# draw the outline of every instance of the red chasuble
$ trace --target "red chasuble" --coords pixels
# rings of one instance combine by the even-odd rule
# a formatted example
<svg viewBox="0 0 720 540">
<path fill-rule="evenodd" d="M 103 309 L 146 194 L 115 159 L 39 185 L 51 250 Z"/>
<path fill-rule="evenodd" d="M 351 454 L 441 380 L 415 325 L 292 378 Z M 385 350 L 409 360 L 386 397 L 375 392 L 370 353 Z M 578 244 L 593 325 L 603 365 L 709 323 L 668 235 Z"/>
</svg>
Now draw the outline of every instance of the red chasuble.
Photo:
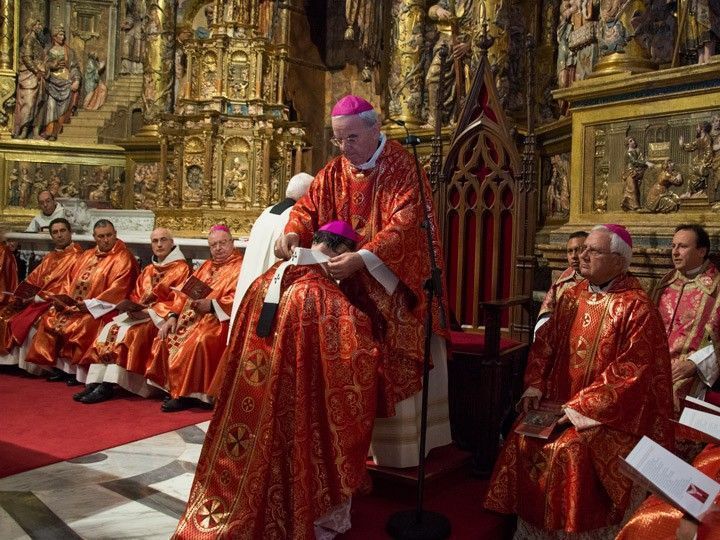
<svg viewBox="0 0 720 540">
<path fill-rule="evenodd" d="M 653 495 L 644 502 L 618 535 L 617 540 L 646 540 L 651 538 L 655 540 L 673 540 L 677 538 L 676 534 L 683 512 L 658 497 Z M 720 446 L 714 445 L 709 445 L 692 461 L 695 467 L 708 476 L 720 482 Z M 720 540 L 720 523 L 716 513 L 713 517 L 713 523 L 704 523 L 698 528 L 697 540 Z M 720 499 L 715 503 L 720 506 Z"/>
<path fill-rule="evenodd" d="M 207 298 L 216 300 L 225 315 L 220 319 L 213 308 L 209 313 L 199 314 L 190 307 L 191 300 L 186 298 L 178 319 L 176 332 L 165 339 L 155 338 L 152 345 L 151 360 L 145 376 L 161 387 L 166 388 L 173 398 L 199 393 L 208 394 L 211 383 L 226 346 L 229 321 L 236 284 L 243 257 L 239 250 L 235 250 L 228 260 L 219 264 L 207 259 L 193 275 L 211 287 L 212 291 Z"/>
<path fill-rule="evenodd" d="M 387 322 L 387 332 L 383 344 L 382 394 L 387 397 L 378 412 L 379 416 L 393 416 L 395 403 L 417 392 L 421 385 L 420 375 L 423 356 L 426 299 L 423 287 L 429 273 L 429 257 L 426 236 L 420 225 L 424 215 L 419 196 L 419 185 L 412 156 L 396 142 L 388 140 L 374 168 L 367 171 L 359 171 L 343 156 L 335 158 L 318 173 L 309 190 L 293 207 L 285 231 L 299 234 L 301 247 L 310 247 L 313 233 L 323 224 L 335 220 L 345 220 L 364 238 L 357 246 L 373 253 L 399 278 L 400 283 L 393 294 L 389 295 L 366 270 L 351 278 L 357 286 L 355 295 L 370 295 Z M 423 183 L 432 219 L 431 226 L 439 264 L 443 261 L 432 204 L 431 189 L 423 173 Z M 435 333 L 439 333 L 437 310 L 437 304 L 434 309 Z"/>
<path fill-rule="evenodd" d="M 79 363 L 86 365 L 93 363 L 115 364 L 131 372 L 144 375 L 148 366 L 153 341 L 158 332 L 158 328 L 151 318 L 128 327 L 122 341 L 117 340 L 119 325 L 113 322 L 105 342 L 95 342 Z M 165 264 L 151 263 L 145 267 L 136 281 L 134 290 L 128 298 L 133 302 L 146 305 L 160 318 L 164 319 L 170 312 L 177 312 L 181 310 L 185 297 L 173 289 L 180 287 L 190 274 L 190 268 L 184 258 Z"/>
<path fill-rule="evenodd" d="M 713 361 L 717 363 L 717 347 L 720 342 L 720 271 L 711 263 L 707 261 L 704 268 L 698 275 L 691 279 L 674 270 L 667 274 L 658 285 L 653 295 L 655 299 L 666 329 L 671 360 L 685 358 L 690 354 L 708 345 L 715 346 L 715 357 Z M 678 412 L 683 399 L 687 394 L 697 397 L 702 397 L 707 387 L 697 374 L 694 373 L 689 377 L 674 382 L 675 407 Z"/>
<path fill-rule="evenodd" d="M 579 431 L 573 427 L 557 428 L 548 441 L 511 433 L 496 464 L 485 503 L 485 508 L 504 513 L 515 513 L 535 527 L 551 531 L 584 532 L 619 523 L 628 507 L 632 483 L 618 471 L 618 456 L 625 456 L 644 434 L 666 447 L 672 444 L 673 432 L 668 420 L 672 413 L 672 393 L 670 379 L 670 363 L 664 329 L 658 312 L 636 278 L 627 274 L 617 278 L 607 293 L 591 293 L 586 280 L 563 295 L 555 312 L 538 336 L 532 347 L 525 375 L 525 386 L 540 389 L 545 399 L 562 403 L 602 425 Z"/>
<path fill-rule="evenodd" d="M 46 255 L 41 262 L 27 277 L 25 281 L 40 288 L 43 293 L 54 294 L 60 293 L 67 277 L 83 250 L 78 244 L 72 243 L 62 250 L 53 250 Z M 18 344 L 17 340 L 13 339 L 13 334 L 26 337 L 27 331 L 37 318 L 45 312 L 50 304 L 46 302 L 34 302 L 26 306 L 19 306 L 11 302 L 0 311 L 0 354 L 7 354 L 11 348 Z M 20 332 L 20 327 L 24 328 L 24 331 Z"/>
<path fill-rule="evenodd" d="M 243 300 L 227 355 L 222 386 L 197 469 L 187 508 L 178 525 L 175 538 L 200 539 L 231 538 L 284 538 L 298 540 L 315 539 L 313 522 L 354 494 L 367 480 L 365 465 L 375 413 L 377 376 L 380 354 L 372 333 L 372 320 L 348 301 L 334 281 L 327 278 L 318 266 L 289 266 L 282 279 L 282 294 L 270 336 L 263 339 L 255 334 L 265 295 L 276 268 L 272 268 L 252 284 Z"/>
<path fill-rule="evenodd" d="M 114 305 L 127 297 L 138 274 L 138 263 L 133 255 L 121 240 L 117 240 L 114 246 L 107 252 L 101 252 L 96 248 L 87 250 L 80 255 L 74 269 L 68 276 L 61 293 L 69 295 L 77 301 L 94 298 Z M 53 306 L 40 320 L 37 333 L 34 337 L 27 356 L 27 361 L 43 365 L 54 365 L 57 358 L 66 358 L 76 365 L 84 354 L 93 343 L 99 330 L 110 317 L 106 316 L 95 319 L 91 314 L 82 312 L 73 307 L 59 313 Z"/>
</svg>

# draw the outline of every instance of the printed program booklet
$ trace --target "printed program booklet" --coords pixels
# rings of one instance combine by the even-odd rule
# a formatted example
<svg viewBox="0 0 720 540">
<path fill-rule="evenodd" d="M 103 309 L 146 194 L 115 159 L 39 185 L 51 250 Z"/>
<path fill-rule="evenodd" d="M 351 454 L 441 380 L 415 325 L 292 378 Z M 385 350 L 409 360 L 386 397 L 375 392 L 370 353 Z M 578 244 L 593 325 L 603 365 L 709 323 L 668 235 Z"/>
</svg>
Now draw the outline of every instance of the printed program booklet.
<svg viewBox="0 0 720 540">
<path fill-rule="evenodd" d="M 644 436 L 621 463 L 621 471 L 636 482 L 665 499 L 673 505 L 699 521 L 713 504 L 720 491 L 720 484 L 649 438 Z"/>
</svg>

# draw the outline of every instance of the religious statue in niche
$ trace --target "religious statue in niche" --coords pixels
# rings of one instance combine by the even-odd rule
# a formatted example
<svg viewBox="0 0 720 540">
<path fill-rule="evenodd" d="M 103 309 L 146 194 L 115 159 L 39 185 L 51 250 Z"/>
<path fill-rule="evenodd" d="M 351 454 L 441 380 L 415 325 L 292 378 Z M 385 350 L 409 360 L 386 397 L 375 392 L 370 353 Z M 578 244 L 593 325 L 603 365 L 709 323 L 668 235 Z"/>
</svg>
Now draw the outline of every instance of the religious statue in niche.
<svg viewBox="0 0 720 540">
<path fill-rule="evenodd" d="M 623 184 L 623 198 L 621 204 L 621 208 L 625 211 L 637 211 L 640 207 L 640 187 L 645 171 L 651 164 L 647 162 L 639 149 L 636 141 L 634 137 L 627 137 L 625 142 L 627 146 L 625 157 L 625 168 L 622 173 L 621 180 Z"/>
<path fill-rule="evenodd" d="M 192 165 L 186 168 L 186 175 L 185 179 L 187 187 L 188 194 L 190 198 L 196 199 L 200 197 L 202 188 L 203 172 L 200 166 L 196 165 Z"/>
<path fill-rule="evenodd" d="M 9 175 L 9 190 L 8 205 L 13 206 L 19 206 L 20 198 L 19 175 L 19 171 L 17 168 L 13 168 Z"/>
<path fill-rule="evenodd" d="M 33 181 L 28 168 L 25 166 L 21 167 L 20 182 L 19 202 L 21 207 L 27 207 L 30 202 L 30 197 L 32 193 Z"/>
<path fill-rule="evenodd" d="M 88 55 L 85 66 L 84 77 L 84 85 L 85 97 L 83 103 L 83 108 L 90 110 L 97 110 L 103 106 L 107 97 L 107 87 L 103 81 L 101 75 L 105 68 L 105 62 L 101 61 L 96 54 L 91 52 Z"/>
<path fill-rule="evenodd" d="M 437 92 L 440 79 L 443 76 L 443 84 L 444 94 L 441 98 L 442 112 L 445 118 L 439 119 L 443 125 L 453 119 L 462 103 L 457 102 L 463 100 L 466 84 L 466 63 L 469 63 L 471 53 L 472 31 L 475 21 L 473 7 L 473 0 L 460 0 L 453 2 L 442 0 L 430 6 L 428 13 L 428 18 L 435 23 L 438 37 L 433 49 L 431 62 L 427 73 L 425 82 L 427 97 L 427 124 L 432 126 L 436 124 L 435 112 L 438 96 Z M 449 54 L 447 62 L 452 64 L 452 68 L 441 73 L 441 64 L 440 51 L 443 47 L 447 47 Z M 454 6 L 454 13 L 450 10 Z"/>
<path fill-rule="evenodd" d="M 654 183 L 647 192 L 644 206 L 639 212 L 660 213 L 670 213 L 678 211 L 680 204 L 680 198 L 677 194 L 670 190 L 671 186 L 682 186 L 683 180 L 681 173 L 675 170 L 673 161 L 668 159 L 661 166 Z"/>
<path fill-rule="evenodd" d="M 210 54 L 206 54 L 203 58 L 201 94 L 200 99 L 210 99 L 217 93 L 217 61 L 214 55 Z"/>
<path fill-rule="evenodd" d="M 231 94 L 231 98 L 244 100 L 248 98 L 249 74 L 249 65 L 246 54 L 238 52 L 233 55 L 228 71 L 229 87 Z"/>
<path fill-rule="evenodd" d="M 129 8 L 127 15 L 120 27 L 121 33 L 120 62 L 120 74 L 140 74 L 143 70 L 143 66 L 142 62 L 144 51 L 144 47 L 142 31 L 142 20 L 139 14 Z"/>
<path fill-rule="evenodd" d="M 44 52 L 41 37 L 43 26 L 38 20 L 30 18 L 26 24 L 26 32 L 23 37 L 18 62 L 18 72 L 15 100 L 14 126 L 12 135 L 14 138 L 25 139 L 31 136 L 34 130 L 37 135 L 37 118 L 43 96 L 41 91 L 42 87 L 41 81 L 45 78 Z"/>
<path fill-rule="evenodd" d="M 575 4 L 568 0 L 564 0 L 561 5 L 560 20 L 557 29 L 557 41 L 558 47 L 556 68 L 558 88 L 562 88 L 569 87 L 574 79 L 576 61 L 574 53 L 570 48 L 570 39 L 573 29 L 570 18 L 575 10 Z"/>
<path fill-rule="evenodd" d="M 157 180 L 159 167 L 159 163 L 139 164 L 135 169 L 133 186 L 134 208 L 139 209 L 151 209 L 157 206 Z"/>
<path fill-rule="evenodd" d="M 688 185 L 688 189 L 686 193 L 681 196 L 684 198 L 706 196 L 709 183 L 709 178 L 713 169 L 714 160 L 713 141 L 710 136 L 712 125 L 708 122 L 703 122 L 696 127 L 696 139 L 686 144 L 682 135 L 679 140 L 679 145 L 682 150 L 694 154 L 692 160 L 689 171 Z"/>
<path fill-rule="evenodd" d="M 43 129 L 41 136 L 50 141 L 55 141 L 63 126 L 75 112 L 78 105 L 80 87 L 82 79 L 78 61 L 74 50 L 67 45 L 64 27 L 59 26 L 54 29 L 52 46 L 46 51 L 45 62 L 45 69 L 47 76 L 45 81 L 46 91 L 46 102 L 44 108 L 45 113 L 41 125 Z"/>
<path fill-rule="evenodd" d="M 109 202 L 110 182 L 110 171 L 109 167 L 97 167 L 94 172 L 93 176 L 93 180 L 90 186 L 95 188 L 89 192 L 88 197 L 89 200 L 95 202 Z"/>
<path fill-rule="evenodd" d="M 195 37 L 202 40 L 207 39 L 212 36 L 212 25 L 214 22 L 215 10 L 214 5 L 211 1 L 210 3 L 206 4 L 203 10 L 206 20 L 206 26 L 197 26 L 195 29 Z"/>
<path fill-rule="evenodd" d="M 678 5 L 678 16 L 679 31 L 682 36 L 685 54 L 689 58 L 697 58 L 697 64 L 706 64 L 715 53 L 716 44 L 720 38 L 720 3 L 716 0 L 679 0 Z"/>
<path fill-rule="evenodd" d="M 252 202 L 247 192 L 248 172 L 247 164 L 242 162 L 240 158 L 236 156 L 233 159 L 230 166 L 226 169 L 224 174 L 225 180 L 225 186 L 224 193 L 225 199 L 240 202 L 245 209 Z"/>
<path fill-rule="evenodd" d="M 555 155 L 550 158 L 552 172 L 546 194 L 547 214 L 548 218 L 559 216 L 563 217 L 568 215 L 570 210 L 569 171 L 569 165 L 567 156 L 561 155 Z"/>
</svg>

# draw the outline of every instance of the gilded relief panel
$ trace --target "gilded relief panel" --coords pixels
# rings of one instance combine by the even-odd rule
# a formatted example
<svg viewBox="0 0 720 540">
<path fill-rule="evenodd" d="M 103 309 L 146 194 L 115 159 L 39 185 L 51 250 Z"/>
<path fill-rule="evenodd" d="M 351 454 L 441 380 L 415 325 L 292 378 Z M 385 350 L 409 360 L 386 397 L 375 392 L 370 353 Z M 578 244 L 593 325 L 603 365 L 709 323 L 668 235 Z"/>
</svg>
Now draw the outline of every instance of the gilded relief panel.
<svg viewBox="0 0 720 540">
<path fill-rule="evenodd" d="M 248 208 L 251 203 L 251 193 L 249 188 L 251 148 L 249 141 L 245 139 L 234 137 L 225 142 L 223 155 L 222 202 L 223 206 L 238 208 Z"/>
<path fill-rule="evenodd" d="M 689 114 L 660 116 L 627 121 L 610 122 L 588 127 L 590 152 L 586 153 L 595 197 L 584 201 L 583 212 L 670 213 L 685 209 L 706 210 L 716 208 L 720 195 L 720 111 L 708 110 Z"/>
</svg>

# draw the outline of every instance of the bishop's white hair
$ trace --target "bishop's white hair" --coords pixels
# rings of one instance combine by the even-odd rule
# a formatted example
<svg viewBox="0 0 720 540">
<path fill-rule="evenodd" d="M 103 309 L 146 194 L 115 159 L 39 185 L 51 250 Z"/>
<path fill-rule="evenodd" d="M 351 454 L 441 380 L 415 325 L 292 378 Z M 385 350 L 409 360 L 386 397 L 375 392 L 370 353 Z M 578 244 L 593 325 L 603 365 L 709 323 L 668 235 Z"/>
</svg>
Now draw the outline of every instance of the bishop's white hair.
<svg viewBox="0 0 720 540">
<path fill-rule="evenodd" d="M 288 182 L 286 190 L 286 197 L 298 201 L 308 190 L 314 178 L 313 176 L 305 172 L 301 172 L 293 176 Z"/>
<path fill-rule="evenodd" d="M 604 231 L 610 235 L 610 251 L 619 255 L 623 258 L 624 262 L 623 268 L 623 272 L 627 272 L 631 263 L 632 257 L 632 247 L 625 242 L 621 237 L 603 225 L 596 225 L 590 231 Z"/>
<path fill-rule="evenodd" d="M 340 118 L 344 116 L 357 116 L 361 118 L 367 126 L 375 126 L 379 121 L 379 117 L 377 111 L 374 109 L 371 109 L 361 112 L 356 115 L 336 115 L 331 118 Z"/>
</svg>

